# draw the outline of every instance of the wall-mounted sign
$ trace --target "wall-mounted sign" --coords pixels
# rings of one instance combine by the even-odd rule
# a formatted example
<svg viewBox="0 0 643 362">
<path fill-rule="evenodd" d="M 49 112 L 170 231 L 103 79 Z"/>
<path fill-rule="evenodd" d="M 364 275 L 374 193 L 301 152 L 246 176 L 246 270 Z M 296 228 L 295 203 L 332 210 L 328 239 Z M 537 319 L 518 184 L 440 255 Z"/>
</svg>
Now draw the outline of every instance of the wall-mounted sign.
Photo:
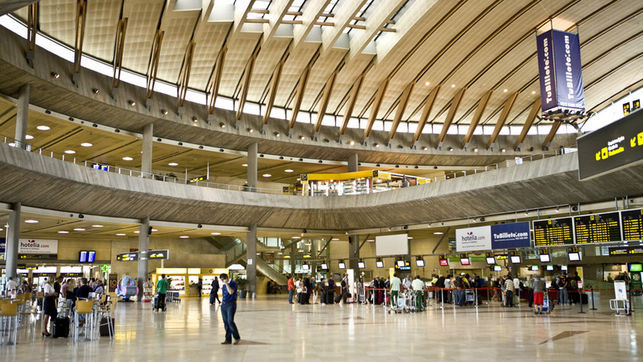
<svg viewBox="0 0 643 362">
<path fill-rule="evenodd" d="M 536 247 L 557 246 L 571 245 L 574 243 L 573 226 L 573 220 L 570 216 L 565 218 L 563 218 L 544 220 L 538 220 L 533 222 L 534 230 L 534 244 Z"/>
<path fill-rule="evenodd" d="M 456 230 L 456 250 L 459 252 L 498 249 L 526 248 L 531 246 L 529 222 L 523 222 L 519 223 L 513 223 L 482 226 L 473 228 L 459 229 Z"/>
<path fill-rule="evenodd" d="M 150 250 L 146 252 L 147 256 L 147 259 L 152 260 L 156 260 L 169 259 L 169 250 L 165 249 L 166 250 Z"/>
<path fill-rule="evenodd" d="M 643 162 L 643 112 L 639 111 L 632 113 L 625 117 L 602 128 L 577 138 L 578 148 L 579 172 L 579 179 L 584 180 L 617 170 L 625 167 Z"/>
<path fill-rule="evenodd" d="M 616 247 L 609 247 L 609 256 L 629 256 L 627 255 L 639 256 L 643 255 L 643 246 L 620 246 Z"/>
<path fill-rule="evenodd" d="M 132 252 L 134 253 L 125 253 L 117 254 L 116 259 L 118 261 L 134 261 L 138 260 L 138 253 L 136 252 Z"/>
<path fill-rule="evenodd" d="M 58 246 L 58 240 L 34 239 L 19 239 L 19 247 L 18 254 L 57 254 Z"/>
<path fill-rule="evenodd" d="M 492 246 L 491 239 L 491 228 L 488 226 L 482 226 L 473 228 L 457 229 L 456 232 L 456 251 L 459 252 L 486 250 L 490 250 Z"/>
<path fill-rule="evenodd" d="M 541 105 L 543 112 L 554 109 L 561 110 L 584 111 L 585 107 L 580 52 L 580 44 L 578 34 L 555 30 L 551 30 L 537 36 L 537 47 L 540 82 Z"/>
</svg>

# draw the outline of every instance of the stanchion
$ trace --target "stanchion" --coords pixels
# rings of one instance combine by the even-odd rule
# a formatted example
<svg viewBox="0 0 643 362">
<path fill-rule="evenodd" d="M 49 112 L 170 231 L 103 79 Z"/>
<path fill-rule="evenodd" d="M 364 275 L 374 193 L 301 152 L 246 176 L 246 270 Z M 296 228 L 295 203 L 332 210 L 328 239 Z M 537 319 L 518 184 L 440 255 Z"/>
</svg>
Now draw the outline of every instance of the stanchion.
<svg viewBox="0 0 643 362">
<path fill-rule="evenodd" d="M 590 310 L 598 310 L 595 308 L 594 301 L 594 292 L 593 288 L 590 289 L 591 293 L 591 297 L 592 307 Z M 581 303 L 582 305 L 582 301 L 581 299 Z"/>
<path fill-rule="evenodd" d="M 476 311 L 477 313 L 478 311 L 478 292 L 477 288 L 474 288 L 474 300 Z"/>
<path fill-rule="evenodd" d="M 579 293 L 579 297 L 580 303 L 579 301 L 580 306 L 580 310 L 579 314 L 585 314 L 585 312 L 583 310 L 583 305 L 582 294 L 582 289 L 578 289 L 577 292 Z"/>
<path fill-rule="evenodd" d="M 443 312 L 444 310 L 444 288 L 442 288 L 440 289 L 441 295 L 441 308 Z"/>
</svg>

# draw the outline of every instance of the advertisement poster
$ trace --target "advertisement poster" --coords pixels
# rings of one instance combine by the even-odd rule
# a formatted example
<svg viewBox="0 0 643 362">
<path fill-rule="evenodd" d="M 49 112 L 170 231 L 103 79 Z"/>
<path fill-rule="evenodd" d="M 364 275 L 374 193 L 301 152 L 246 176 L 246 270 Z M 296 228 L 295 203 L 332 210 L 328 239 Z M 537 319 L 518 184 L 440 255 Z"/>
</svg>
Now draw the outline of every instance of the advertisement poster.
<svg viewBox="0 0 643 362">
<path fill-rule="evenodd" d="M 456 252 L 462 252 L 498 249 L 527 248 L 531 246 L 530 229 L 529 222 L 514 223 L 491 225 L 456 230 Z"/>
<path fill-rule="evenodd" d="M 34 239 L 19 239 L 19 247 L 18 254 L 57 254 L 58 248 L 58 240 Z"/>
<path fill-rule="evenodd" d="M 483 250 L 487 250 L 491 249 L 491 230 L 490 226 L 482 226 L 473 228 L 459 229 L 456 230 L 456 248 L 457 252 L 463 252 Z"/>
</svg>

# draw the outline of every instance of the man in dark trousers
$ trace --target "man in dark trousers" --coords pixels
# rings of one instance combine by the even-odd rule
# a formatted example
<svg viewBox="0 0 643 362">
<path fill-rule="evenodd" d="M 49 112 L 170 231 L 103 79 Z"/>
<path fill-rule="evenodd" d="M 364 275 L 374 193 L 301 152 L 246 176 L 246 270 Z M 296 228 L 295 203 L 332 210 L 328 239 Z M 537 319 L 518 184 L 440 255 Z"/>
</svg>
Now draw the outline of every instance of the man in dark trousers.
<svg viewBox="0 0 643 362">
<path fill-rule="evenodd" d="M 225 341 L 221 344 L 239 344 L 240 340 L 240 336 L 236 325 L 234 321 L 237 305 L 237 283 L 233 280 L 230 281 L 227 274 L 221 274 L 220 278 L 222 285 L 222 295 L 221 312 L 226 334 L 225 335 Z M 233 337 L 235 341 L 232 341 Z"/>
<path fill-rule="evenodd" d="M 327 304 L 333 304 L 335 301 L 334 302 L 335 283 L 334 279 L 331 277 L 329 277 L 328 282 L 327 296 L 326 298 Z"/>
<path fill-rule="evenodd" d="M 211 285 L 212 287 L 210 297 L 210 303 L 211 305 L 215 303 L 215 300 L 221 304 L 221 302 L 218 297 L 219 283 L 217 277 L 215 276 L 214 280 L 213 280 Z"/>
<path fill-rule="evenodd" d="M 303 304 L 310 304 L 310 298 L 312 291 L 312 284 L 310 279 L 307 275 L 304 279 L 303 283 L 305 288 L 305 292 L 303 298 Z"/>
</svg>

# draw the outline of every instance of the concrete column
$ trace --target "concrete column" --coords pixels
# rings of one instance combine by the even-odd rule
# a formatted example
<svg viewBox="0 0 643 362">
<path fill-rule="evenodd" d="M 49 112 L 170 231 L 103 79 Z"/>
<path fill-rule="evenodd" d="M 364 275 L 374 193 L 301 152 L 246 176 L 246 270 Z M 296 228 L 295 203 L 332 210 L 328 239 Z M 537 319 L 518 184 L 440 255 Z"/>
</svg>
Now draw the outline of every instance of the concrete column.
<svg viewBox="0 0 643 362">
<path fill-rule="evenodd" d="M 6 276 L 7 278 L 11 277 L 15 279 L 17 276 L 17 265 L 19 244 L 19 240 L 21 220 L 21 203 L 16 203 L 12 205 L 13 213 L 9 214 L 7 239 L 6 242 Z"/>
<path fill-rule="evenodd" d="M 349 259 L 350 257 L 349 264 L 349 268 L 354 270 L 354 273 L 356 280 L 359 276 L 360 270 L 358 266 L 358 262 L 360 257 L 359 248 L 360 241 L 358 235 L 349 235 Z"/>
<path fill-rule="evenodd" d="M 249 145 L 248 149 L 247 162 L 247 183 L 249 191 L 256 191 L 257 185 L 257 176 L 258 170 L 257 163 L 258 143 L 254 143 Z"/>
<path fill-rule="evenodd" d="M 17 102 L 17 113 L 16 118 L 15 139 L 16 147 L 26 149 L 26 135 L 28 124 L 28 112 L 29 108 L 30 88 L 30 84 L 25 84 L 19 91 Z"/>
<path fill-rule="evenodd" d="M 348 172 L 357 172 L 358 170 L 358 155 L 356 154 L 352 154 L 349 156 L 348 163 Z"/>
<path fill-rule="evenodd" d="M 249 297 L 253 297 L 256 293 L 256 278 L 257 248 L 257 225 L 251 225 L 247 233 L 247 264 L 246 268 L 247 284 L 247 288 L 249 295 Z"/>
<path fill-rule="evenodd" d="M 141 171 L 145 173 L 152 173 L 153 147 L 153 124 L 151 123 L 145 126 L 143 132 L 142 152 L 141 165 Z"/>
<path fill-rule="evenodd" d="M 138 244 L 139 254 L 138 266 L 137 281 L 138 291 L 137 300 L 141 302 L 143 295 L 143 284 L 146 282 L 148 274 L 148 262 L 146 254 L 144 259 L 140 257 L 149 249 L 149 225 L 150 227 L 149 217 L 147 217 L 142 220 L 139 229 L 139 246 Z"/>
</svg>

